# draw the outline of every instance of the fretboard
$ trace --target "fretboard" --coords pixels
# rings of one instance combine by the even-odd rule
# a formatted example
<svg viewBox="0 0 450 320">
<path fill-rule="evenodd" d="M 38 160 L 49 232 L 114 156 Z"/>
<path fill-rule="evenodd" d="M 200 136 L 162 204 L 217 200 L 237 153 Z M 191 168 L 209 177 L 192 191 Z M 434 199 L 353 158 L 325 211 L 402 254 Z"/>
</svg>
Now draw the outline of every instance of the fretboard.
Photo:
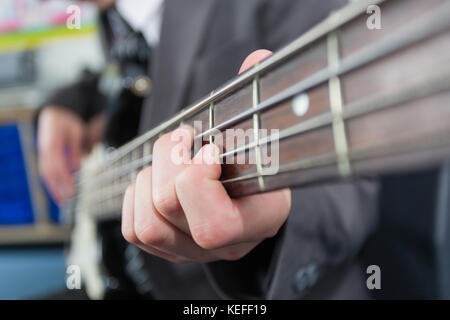
<svg viewBox="0 0 450 320">
<path fill-rule="evenodd" d="M 171 119 L 113 152 L 99 165 L 81 172 L 79 209 L 86 209 L 100 217 L 116 216 L 120 211 L 124 190 L 134 180 L 138 171 L 152 163 L 153 144 L 161 134 L 171 131 L 181 124 L 196 125 L 196 140 L 216 142 L 223 151 L 220 158 L 235 160 L 240 156 L 256 160 L 251 163 L 223 165 L 221 180 L 231 196 L 237 197 L 289 187 L 295 187 L 321 182 L 398 171 L 413 170 L 441 163 L 450 153 L 450 18 L 450 0 L 407 0 L 365 1 L 361 0 L 353 3 L 332 15 L 316 27 L 242 75 L 232 80 L 195 104 L 183 110 Z M 266 129 L 268 135 L 254 134 L 239 145 L 226 133 L 220 144 L 215 138 L 218 132 L 223 133 L 228 129 L 255 129 Z M 381 6 L 382 28 L 371 30 L 367 25 L 367 7 L 374 4 Z M 276 173 L 269 170 L 274 155 L 266 152 L 277 143 L 279 165 Z"/>
</svg>

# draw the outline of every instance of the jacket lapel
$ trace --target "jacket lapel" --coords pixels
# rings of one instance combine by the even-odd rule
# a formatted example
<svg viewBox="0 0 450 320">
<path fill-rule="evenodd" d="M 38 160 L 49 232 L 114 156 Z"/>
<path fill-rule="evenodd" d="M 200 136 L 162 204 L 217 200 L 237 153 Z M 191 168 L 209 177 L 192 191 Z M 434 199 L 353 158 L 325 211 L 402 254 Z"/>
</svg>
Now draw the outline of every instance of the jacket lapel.
<svg viewBox="0 0 450 320">
<path fill-rule="evenodd" d="M 152 97 L 144 106 L 143 116 L 141 120 L 141 131 L 148 130 L 171 117 L 182 107 L 183 99 L 188 88 L 189 76 L 196 55 L 204 37 L 208 19 L 214 3 L 212 0 L 165 0 L 165 5 L 161 30 L 160 43 L 155 54 L 155 60 L 153 64 L 152 76 L 154 84 L 154 88 Z"/>
</svg>

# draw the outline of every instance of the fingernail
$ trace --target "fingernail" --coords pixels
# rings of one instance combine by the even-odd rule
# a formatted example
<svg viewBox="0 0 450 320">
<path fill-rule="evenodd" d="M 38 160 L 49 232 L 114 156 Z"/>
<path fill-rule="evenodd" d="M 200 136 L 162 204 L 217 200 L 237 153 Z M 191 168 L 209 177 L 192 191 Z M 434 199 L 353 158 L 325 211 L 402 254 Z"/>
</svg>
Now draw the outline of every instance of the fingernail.
<svg viewBox="0 0 450 320">
<path fill-rule="evenodd" d="M 192 127 L 188 125 L 181 125 L 181 126 L 177 128 L 174 132 L 177 132 L 179 134 L 185 134 L 191 136 L 192 136 L 194 130 L 193 127 Z"/>
</svg>

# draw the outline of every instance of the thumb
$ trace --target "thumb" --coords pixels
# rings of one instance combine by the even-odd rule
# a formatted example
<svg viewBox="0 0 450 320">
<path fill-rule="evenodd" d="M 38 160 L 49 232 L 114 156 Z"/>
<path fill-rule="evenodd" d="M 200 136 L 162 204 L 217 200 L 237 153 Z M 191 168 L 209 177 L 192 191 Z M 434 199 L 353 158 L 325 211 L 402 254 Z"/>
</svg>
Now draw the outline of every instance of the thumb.
<svg viewBox="0 0 450 320">
<path fill-rule="evenodd" d="M 249 69 L 259 62 L 272 55 L 272 52 L 268 50 L 262 49 L 255 51 L 249 55 L 247 57 L 244 61 L 240 68 L 239 73 L 240 74 Z"/>
</svg>

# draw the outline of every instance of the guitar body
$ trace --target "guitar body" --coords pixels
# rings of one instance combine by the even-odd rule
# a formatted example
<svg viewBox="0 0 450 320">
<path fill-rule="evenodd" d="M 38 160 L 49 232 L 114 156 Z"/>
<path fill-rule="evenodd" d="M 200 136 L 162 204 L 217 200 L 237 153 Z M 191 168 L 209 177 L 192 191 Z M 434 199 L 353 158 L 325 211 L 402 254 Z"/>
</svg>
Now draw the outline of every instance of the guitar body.
<svg viewBox="0 0 450 320">
<path fill-rule="evenodd" d="M 121 232 L 120 207 L 111 211 L 109 215 L 101 219 L 91 211 L 88 201 L 93 198 L 87 194 L 91 188 L 87 185 L 80 184 L 79 192 L 79 200 L 76 205 L 74 220 L 74 226 L 67 258 L 68 265 L 75 265 L 80 267 L 84 287 L 89 297 L 94 300 L 107 299 L 153 299 L 151 289 L 145 281 L 146 276 L 141 274 L 146 271 L 144 265 L 145 259 L 141 258 L 142 251 L 125 241 Z M 92 170 L 108 156 L 103 146 L 98 146 L 91 155 L 84 160 L 80 174 L 80 179 L 86 181 L 93 174 Z"/>
<path fill-rule="evenodd" d="M 87 202 L 89 198 L 86 194 L 89 190 L 81 184 L 78 191 L 79 197 L 76 206 L 76 213 L 74 217 L 74 227 L 71 238 L 69 253 L 67 259 L 68 265 L 75 265 L 80 267 L 82 279 L 87 293 L 91 299 L 102 299 L 105 295 L 105 287 L 101 269 L 101 258 L 102 254 L 100 248 L 100 240 L 97 227 L 98 225 L 96 220 L 89 210 Z M 103 156 L 102 148 L 98 147 L 94 151 L 92 155 L 84 160 L 80 174 L 80 180 L 87 179 L 100 160 Z"/>
</svg>

